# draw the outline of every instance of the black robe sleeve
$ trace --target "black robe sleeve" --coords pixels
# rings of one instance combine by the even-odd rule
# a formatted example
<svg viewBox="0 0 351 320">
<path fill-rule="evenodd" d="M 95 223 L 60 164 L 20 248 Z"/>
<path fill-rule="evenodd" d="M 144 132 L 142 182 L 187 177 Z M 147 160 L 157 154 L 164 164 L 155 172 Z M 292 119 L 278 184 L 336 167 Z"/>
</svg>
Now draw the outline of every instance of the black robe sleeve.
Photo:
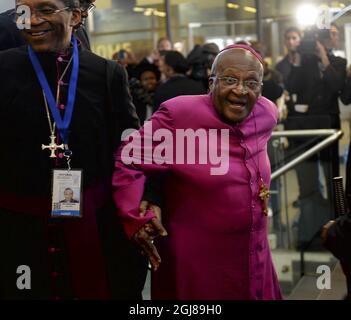
<svg viewBox="0 0 351 320">
<path fill-rule="evenodd" d="M 134 104 L 133 103 L 128 84 L 128 77 L 125 69 L 115 61 L 107 60 L 107 85 L 108 89 L 110 114 L 112 115 L 110 121 L 112 121 L 111 128 L 111 136 L 113 149 L 115 150 L 119 147 L 124 130 L 129 129 L 139 129 L 140 125 Z"/>
</svg>

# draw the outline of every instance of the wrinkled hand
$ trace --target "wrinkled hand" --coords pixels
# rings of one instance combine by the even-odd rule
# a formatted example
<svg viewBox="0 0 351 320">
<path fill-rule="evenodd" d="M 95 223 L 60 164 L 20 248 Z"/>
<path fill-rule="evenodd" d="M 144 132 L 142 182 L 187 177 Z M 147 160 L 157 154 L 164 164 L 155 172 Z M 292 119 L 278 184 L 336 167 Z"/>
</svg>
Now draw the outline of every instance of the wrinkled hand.
<svg viewBox="0 0 351 320">
<path fill-rule="evenodd" d="M 147 210 L 149 210 L 153 211 L 159 221 L 161 221 L 161 208 L 156 205 L 144 200 L 144 201 L 141 202 L 139 208 L 139 212 L 141 217 L 144 217 Z"/>
<path fill-rule="evenodd" d="M 321 232 L 321 236 L 320 234 L 323 243 L 325 243 L 327 239 L 329 229 L 335 222 L 336 221 L 332 220 L 330 221 L 323 226 Z"/>
<path fill-rule="evenodd" d="M 156 216 L 148 222 L 137 231 L 133 237 L 133 239 L 142 249 L 142 253 L 147 257 L 151 264 L 154 272 L 158 269 L 161 262 L 161 258 L 153 242 L 154 239 L 159 236 L 167 236 L 168 234 L 161 222 L 161 209 L 157 206 L 146 201 L 142 201 L 139 209 L 141 217 L 145 216 L 146 210 L 152 210 Z"/>
</svg>

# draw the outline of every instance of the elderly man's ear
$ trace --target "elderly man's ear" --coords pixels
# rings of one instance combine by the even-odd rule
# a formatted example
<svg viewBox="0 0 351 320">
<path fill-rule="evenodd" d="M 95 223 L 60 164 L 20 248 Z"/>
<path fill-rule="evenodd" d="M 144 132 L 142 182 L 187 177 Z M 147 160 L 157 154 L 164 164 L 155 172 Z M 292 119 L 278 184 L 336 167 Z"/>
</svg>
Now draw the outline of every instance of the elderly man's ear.
<svg viewBox="0 0 351 320">
<path fill-rule="evenodd" d="M 78 27 L 79 27 L 79 26 L 81 22 L 82 17 L 81 16 L 81 11 L 78 9 L 73 9 L 72 12 L 71 20 L 70 25 L 74 29 Z"/>
<path fill-rule="evenodd" d="M 214 81 L 213 77 L 210 77 L 209 80 L 209 90 L 212 91 L 214 85 Z"/>
</svg>

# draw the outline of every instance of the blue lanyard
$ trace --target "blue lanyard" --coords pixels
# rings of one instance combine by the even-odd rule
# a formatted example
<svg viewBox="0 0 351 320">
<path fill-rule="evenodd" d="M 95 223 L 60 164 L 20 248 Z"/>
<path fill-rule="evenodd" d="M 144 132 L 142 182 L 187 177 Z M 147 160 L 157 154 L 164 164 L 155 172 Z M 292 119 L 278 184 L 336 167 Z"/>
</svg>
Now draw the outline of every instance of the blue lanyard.
<svg viewBox="0 0 351 320">
<path fill-rule="evenodd" d="M 72 36 L 73 48 L 73 65 L 70 79 L 69 83 L 68 94 L 68 99 L 63 119 L 62 118 L 59 112 L 52 92 L 42 67 L 35 52 L 34 51 L 31 46 L 28 46 L 28 51 L 31 62 L 36 73 L 37 77 L 44 92 L 54 120 L 61 137 L 65 145 L 68 145 L 68 130 L 71 122 L 74 106 L 76 95 L 76 91 L 78 78 L 79 64 L 79 57 L 77 40 L 75 36 Z"/>
</svg>

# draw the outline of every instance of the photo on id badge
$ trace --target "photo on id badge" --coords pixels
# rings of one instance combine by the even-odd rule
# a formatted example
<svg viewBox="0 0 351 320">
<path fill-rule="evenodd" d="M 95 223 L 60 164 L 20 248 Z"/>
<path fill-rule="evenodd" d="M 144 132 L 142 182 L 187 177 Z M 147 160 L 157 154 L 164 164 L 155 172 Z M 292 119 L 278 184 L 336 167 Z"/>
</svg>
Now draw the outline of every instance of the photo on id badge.
<svg viewBox="0 0 351 320">
<path fill-rule="evenodd" d="M 82 193 L 82 170 L 58 170 L 54 169 L 53 172 L 52 201 L 52 211 L 51 216 L 55 218 L 78 218 L 82 217 L 81 203 Z"/>
</svg>

